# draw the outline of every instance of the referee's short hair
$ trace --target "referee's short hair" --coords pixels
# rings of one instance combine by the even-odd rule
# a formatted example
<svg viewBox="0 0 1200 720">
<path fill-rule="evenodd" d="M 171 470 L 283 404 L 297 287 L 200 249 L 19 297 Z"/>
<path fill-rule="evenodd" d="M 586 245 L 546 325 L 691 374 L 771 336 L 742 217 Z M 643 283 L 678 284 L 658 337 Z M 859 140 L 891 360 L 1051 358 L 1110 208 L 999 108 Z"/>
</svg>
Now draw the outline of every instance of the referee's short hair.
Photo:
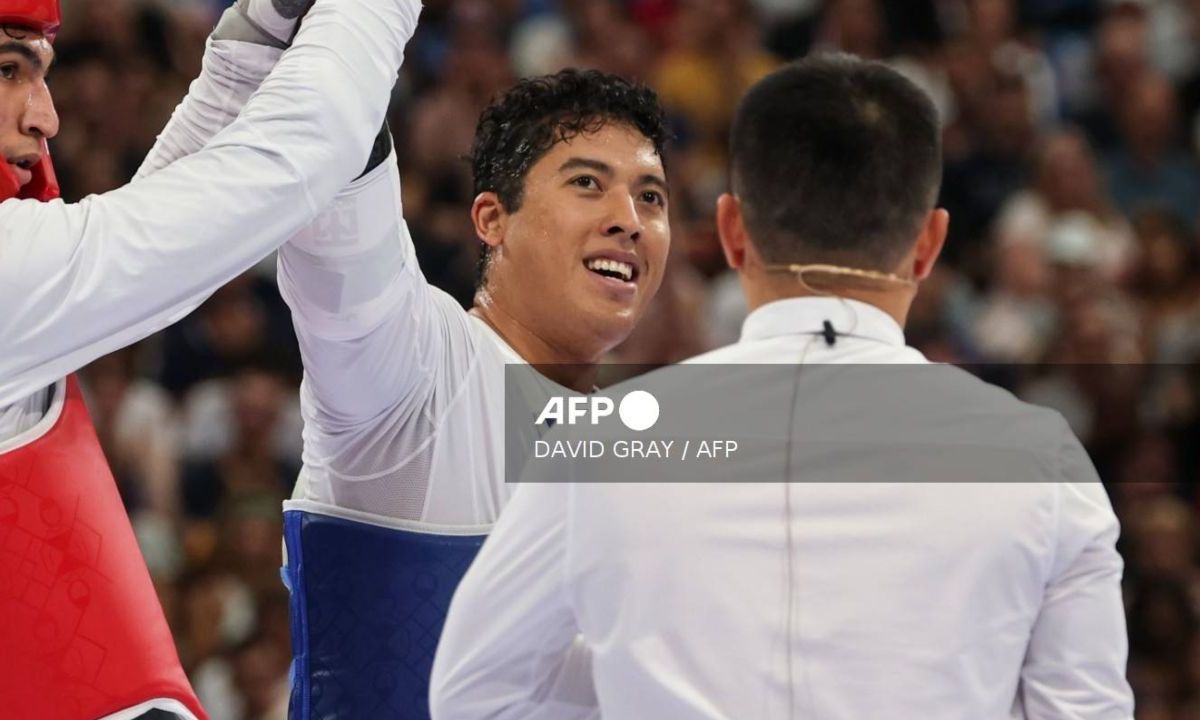
<svg viewBox="0 0 1200 720">
<path fill-rule="evenodd" d="M 740 102 L 733 125 L 731 143 L 731 178 L 734 192 L 740 198 L 752 242 L 768 263 L 836 262 L 870 269 L 890 270 L 905 257 L 936 198 L 942 171 L 940 125 L 937 112 L 928 96 L 906 78 L 882 63 L 865 61 L 843 53 L 814 56 L 785 66 L 757 83 Z"/>
</svg>

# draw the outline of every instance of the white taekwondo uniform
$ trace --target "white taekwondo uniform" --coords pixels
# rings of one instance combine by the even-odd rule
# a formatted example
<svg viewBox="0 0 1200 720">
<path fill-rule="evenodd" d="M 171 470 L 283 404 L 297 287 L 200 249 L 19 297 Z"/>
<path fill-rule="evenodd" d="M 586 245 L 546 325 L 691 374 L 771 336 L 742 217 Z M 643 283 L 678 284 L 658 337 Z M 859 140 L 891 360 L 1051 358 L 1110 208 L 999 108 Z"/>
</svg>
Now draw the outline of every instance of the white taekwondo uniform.
<svg viewBox="0 0 1200 720">
<path fill-rule="evenodd" d="M 185 315 L 224 282 L 242 272 L 314 218 L 362 170 L 384 116 L 406 41 L 414 31 L 421 5 L 414 0 L 322 0 L 315 5 L 289 53 L 239 41 L 209 41 L 203 70 L 132 185 L 75 203 L 10 200 L 0 203 L 0 502 L 0 607 L 5 620 L 0 642 L 0 698 L 13 717 L 128 719 L 153 709 L 191 718 L 203 716 L 178 662 L 169 631 L 75 381 L 62 377 L 101 355 L 141 339 Z"/>
<path fill-rule="evenodd" d="M 1029 405 L 950 366 L 928 364 L 891 317 L 871 305 L 826 297 L 773 301 L 749 315 L 740 342 L 696 359 L 697 364 L 863 364 L 924 364 L 896 376 L 921 383 L 878 382 L 867 411 L 834 412 L 817 427 L 813 460 L 788 476 L 820 479 L 833 469 L 820 454 L 851 437 L 874 437 L 868 473 L 880 482 L 752 482 L 767 471 L 750 456 L 653 478 L 679 482 L 606 484 L 575 463 L 575 483 L 534 473 L 515 495 L 454 597 L 433 671 L 431 702 L 434 718 L 520 718 L 577 634 L 591 650 L 600 713 L 607 720 L 776 718 L 969 720 L 1131 720 L 1133 708 L 1125 673 L 1127 644 L 1120 585 L 1123 563 L 1115 548 L 1119 525 L 1087 455 L 1058 414 Z M 762 397 L 719 385 L 704 389 L 730 418 L 756 411 Z M 944 459 L 966 448 L 989 460 L 940 478 Z M 682 385 L 658 403 L 685 402 L 693 413 L 704 407 L 703 393 Z M 780 388 L 781 402 L 803 411 L 807 396 L 801 379 L 797 397 Z M 826 319 L 842 334 L 830 347 L 821 334 Z"/>
<path fill-rule="evenodd" d="M 427 718 L 427 682 L 444 614 L 457 583 L 516 486 L 505 483 L 505 366 L 525 362 L 493 329 L 423 278 L 402 212 L 399 173 L 391 160 L 354 183 L 324 215 L 280 250 L 278 279 L 281 294 L 291 308 L 305 370 L 300 394 L 304 425 L 303 469 L 292 501 L 285 504 L 286 579 L 291 589 L 296 680 L 292 698 L 293 720 L 334 715 Z M 586 653 L 572 653 L 539 706 L 547 718 L 591 717 L 593 704 Z M 541 377 L 527 386 L 533 397 L 570 394 L 567 389 Z"/>
<path fill-rule="evenodd" d="M 286 580 L 291 590 L 295 669 L 292 720 L 333 716 L 427 718 L 428 677 L 445 612 L 457 583 L 516 486 L 505 483 L 505 367 L 525 362 L 487 323 L 465 311 L 452 297 L 427 282 L 418 265 L 414 244 L 402 214 L 400 176 L 393 157 L 341 192 L 327 212 L 280 249 L 277 276 L 281 294 L 291 309 L 305 371 L 300 396 L 304 425 L 303 467 L 292 501 L 285 504 Z M 539 708 L 549 718 L 591 717 L 593 703 L 586 654 L 571 653 Z M 541 407 L 536 398 L 572 393 L 540 375 L 526 384 L 530 407 Z"/>
<path fill-rule="evenodd" d="M 282 51 L 246 42 L 209 40 L 202 77 L 196 80 L 133 184 L 76 203 L 11 200 L 0 203 L 0 445 L 37 424 L 50 405 L 51 388 L 69 373 L 106 354 L 157 332 L 188 314 L 221 285 L 252 266 L 311 221 L 361 171 L 383 119 L 405 44 L 416 26 L 420 3 L 317 3 L 291 49 L 259 91 L 259 85 Z"/>
<path fill-rule="evenodd" d="M 388 161 L 354 184 L 352 192 L 339 195 L 330 211 L 280 250 L 278 279 L 281 294 L 291 308 L 304 364 L 301 405 L 305 422 L 303 466 L 294 499 L 401 520 L 406 527 L 438 532 L 488 531 L 512 493 L 503 476 L 504 365 L 524 360 L 485 322 L 463 310 L 457 301 L 425 280 L 418 265 L 413 242 L 402 216 L 399 173 L 395 161 Z"/>
</svg>

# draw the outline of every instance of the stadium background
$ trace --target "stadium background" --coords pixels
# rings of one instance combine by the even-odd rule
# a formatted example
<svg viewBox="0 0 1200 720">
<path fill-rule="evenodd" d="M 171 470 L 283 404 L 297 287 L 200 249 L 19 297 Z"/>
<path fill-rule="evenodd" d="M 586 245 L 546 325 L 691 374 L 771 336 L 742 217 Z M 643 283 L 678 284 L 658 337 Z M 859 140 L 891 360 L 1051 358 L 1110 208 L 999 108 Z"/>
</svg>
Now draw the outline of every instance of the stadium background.
<svg viewBox="0 0 1200 720">
<path fill-rule="evenodd" d="M 715 196 L 725 187 L 723 144 L 736 100 L 747 85 L 782 61 L 826 48 L 887 60 L 931 92 L 945 122 L 946 172 L 942 203 L 952 212 L 951 238 L 941 268 L 922 290 L 907 330 L 911 342 L 937 360 L 976 364 L 1021 395 L 1061 409 L 1090 450 L 1122 519 L 1131 648 L 1129 674 L 1137 694 L 1139 720 L 1200 719 L 1200 575 L 1197 563 L 1197 472 L 1200 442 L 1200 0 L 427 0 L 421 27 L 411 45 L 390 115 L 403 178 L 405 210 L 426 276 L 467 304 L 472 294 L 476 248 L 468 217 L 472 186 L 465 161 L 477 115 L 491 95 L 519 77 L 574 65 L 601 68 L 645 81 L 662 93 L 678 137 L 670 156 L 674 250 L 664 286 L 637 334 L 613 354 L 613 362 L 666 363 L 736 339 L 743 314 L 737 283 L 724 268 L 711 220 Z M 298 354 L 269 260 L 222 289 L 185 321 L 131 349 L 100 359 L 83 372 L 93 413 L 175 633 L 182 659 L 214 720 L 284 718 L 289 647 L 285 592 L 280 582 L 280 503 L 289 493 L 299 465 Z M 116 188 L 129 179 L 198 70 L 204 43 L 224 0 L 64 0 L 65 23 L 50 81 L 63 123 L 52 150 L 68 200 Z"/>
</svg>

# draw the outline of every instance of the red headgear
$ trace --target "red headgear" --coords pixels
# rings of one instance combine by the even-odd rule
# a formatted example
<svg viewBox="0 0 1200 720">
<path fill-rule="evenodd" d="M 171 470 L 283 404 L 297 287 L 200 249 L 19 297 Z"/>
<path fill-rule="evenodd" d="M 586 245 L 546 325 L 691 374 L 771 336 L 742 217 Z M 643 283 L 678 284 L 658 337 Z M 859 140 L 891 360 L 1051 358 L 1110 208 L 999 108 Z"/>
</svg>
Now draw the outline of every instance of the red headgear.
<svg viewBox="0 0 1200 720">
<path fill-rule="evenodd" d="M 0 25 L 13 25 L 27 28 L 38 31 L 52 41 L 57 33 L 61 23 L 59 0 L 0 0 Z"/>
<path fill-rule="evenodd" d="M 22 188 L 12 168 L 0 157 L 0 201 L 12 198 L 34 199 L 46 201 L 59 197 L 59 189 L 46 142 L 42 140 L 41 159 L 31 170 L 34 179 Z M 26 27 L 39 32 L 52 42 L 61 24 L 59 0 L 0 0 L 0 26 L 13 26 Z"/>
</svg>

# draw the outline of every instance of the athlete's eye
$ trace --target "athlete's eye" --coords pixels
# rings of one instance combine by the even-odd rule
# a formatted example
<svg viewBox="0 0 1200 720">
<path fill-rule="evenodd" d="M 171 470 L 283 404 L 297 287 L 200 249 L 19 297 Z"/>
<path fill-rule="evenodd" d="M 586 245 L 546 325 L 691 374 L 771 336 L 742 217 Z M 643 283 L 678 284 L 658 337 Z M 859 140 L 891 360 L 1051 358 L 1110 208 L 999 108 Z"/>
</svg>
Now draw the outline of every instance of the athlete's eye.
<svg viewBox="0 0 1200 720">
<path fill-rule="evenodd" d="M 666 202 L 665 196 L 661 193 L 657 191 L 644 191 L 641 195 L 642 201 L 660 206 L 665 206 Z"/>
</svg>

